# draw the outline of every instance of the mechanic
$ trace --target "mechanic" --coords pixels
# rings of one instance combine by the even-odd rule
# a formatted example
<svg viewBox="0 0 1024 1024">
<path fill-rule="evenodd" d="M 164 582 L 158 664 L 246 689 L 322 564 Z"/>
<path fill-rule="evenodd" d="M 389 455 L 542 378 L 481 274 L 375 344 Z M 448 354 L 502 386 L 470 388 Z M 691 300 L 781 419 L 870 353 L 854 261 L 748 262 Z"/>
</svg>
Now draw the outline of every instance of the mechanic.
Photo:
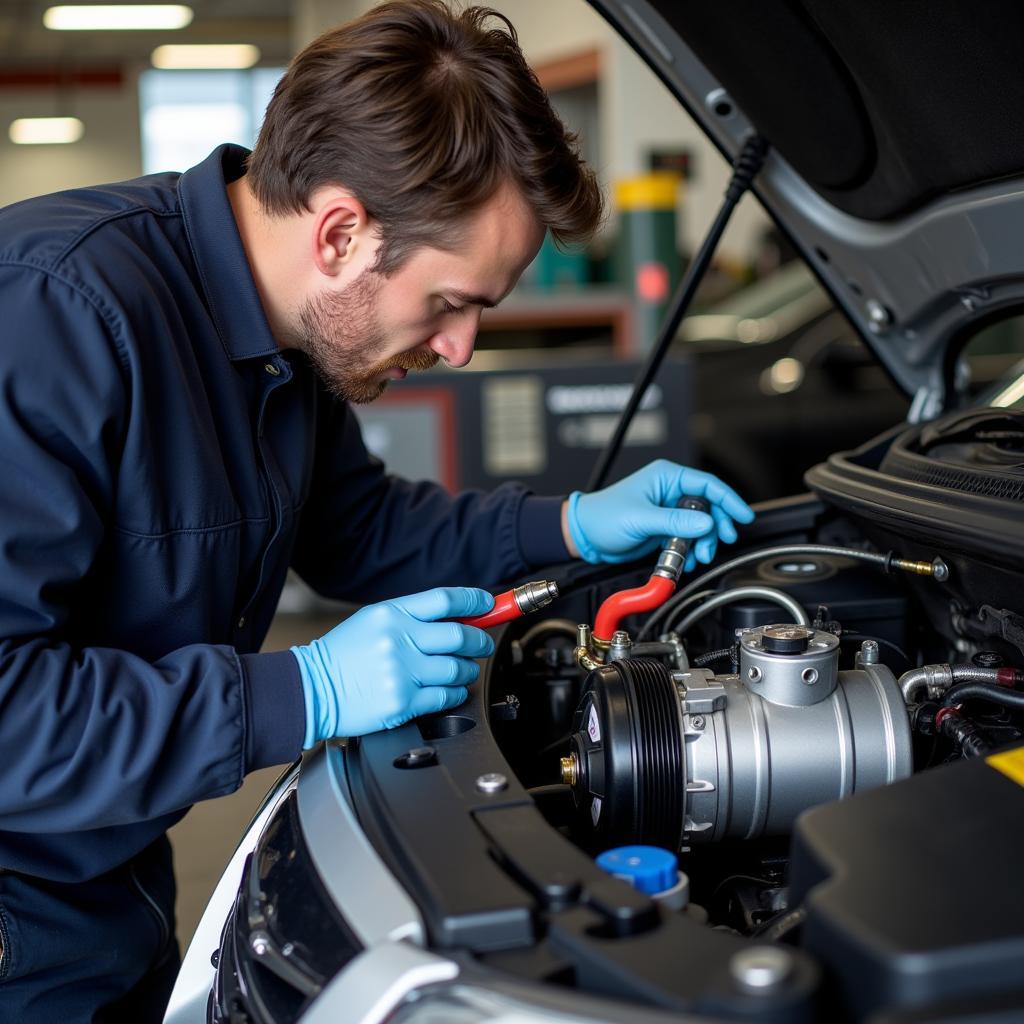
<svg viewBox="0 0 1024 1024">
<path fill-rule="evenodd" d="M 437 0 L 389 3 L 318 39 L 294 60 L 274 94 L 254 152 L 226 145 L 191 170 L 33 199 L 0 212 L 0 308 L 4 324 L 0 409 L 0 736 L 5 764 L 0 796 L 0 1021 L 159 1021 L 178 965 L 171 856 L 165 832 L 194 802 L 233 792 L 248 771 L 292 760 L 321 739 L 376 731 L 461 702 L 494 643 L 485 632 L 441 619 L 484 613 L 494 602 L 485 587 L 570 556 L 611 563 L 636 558 L 668 535 L 699 537 L 695 556 L 705 563 L 753 514 L 736 494 L 712 476 L 662 461 L 594 494 L 541 498 L 516 485 L 452 496 L 436 485 L 395 479 L 366 451 L 349 404 L 370 401 L 409 370 L 469 362 L 481 311 L 507 296 L 549 230 L 560 242 L 587 239 L 601 219 L 599 187 L 525 62 L 510 24 L 490 11 L 450 12 Z M 322 638 L 289 651 L 258 654 L 290 565 L 321 594 L 366 605 Z M 706 495 L 713 515 L 674 508 L 683 493 Z"/>
</svg>

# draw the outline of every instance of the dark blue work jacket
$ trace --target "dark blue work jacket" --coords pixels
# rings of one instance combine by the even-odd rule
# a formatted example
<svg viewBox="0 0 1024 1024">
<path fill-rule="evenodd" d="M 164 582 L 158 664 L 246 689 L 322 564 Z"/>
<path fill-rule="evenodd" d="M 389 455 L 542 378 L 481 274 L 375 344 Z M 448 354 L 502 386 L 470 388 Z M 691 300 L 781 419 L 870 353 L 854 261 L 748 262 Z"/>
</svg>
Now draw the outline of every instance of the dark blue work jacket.
<svg viewBox="0 0 1024 1024">
<path fill-rule="evenodd" d="M 558 499 L 531 497 L 519 486 L 452 497 L 435 485 L 397 480 L 367 453 L 351 410 L 330 398 L 302 355 L 279 349 L 271 336 L 229 205 L 225 184 L 243 173 L 244 149 L 223 146 L 185 175 L 167 174 L 25 201 L 0 214 L 0 867 L 65 882 L 95 877 L 146 847 L 195 801 L 233 792 L 248 771 L 295 758 L 303 737 L 304 709 L 297 665 L 291 652 L 258 654 L 290 565 L 324 595 L 374 601 L 443 584 L 490 585 L 566 555 L 558 525 Z"/>
</svg>

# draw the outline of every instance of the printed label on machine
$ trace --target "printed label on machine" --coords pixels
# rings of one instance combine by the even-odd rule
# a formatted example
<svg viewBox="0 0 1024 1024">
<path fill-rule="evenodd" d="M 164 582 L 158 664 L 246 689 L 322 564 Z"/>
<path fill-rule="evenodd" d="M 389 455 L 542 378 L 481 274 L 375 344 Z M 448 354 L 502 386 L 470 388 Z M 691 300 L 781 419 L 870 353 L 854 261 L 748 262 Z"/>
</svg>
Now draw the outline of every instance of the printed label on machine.
<svg viewBox="0 0 1024 1024">
<path fill-rule="evenodd" d="M 599 743 L 601 738 L 600 724 L 595 706 L 591 703 L 589 713 L 587 731 L 589 737 L 594 744 Z"/>
<path fill-rule="evenodd" d="M 594 797 L 591 806 L 591 815 L 593 826 L 596 827 L 601 814 L 602 801 L 600 797 Z"/>
</svg>

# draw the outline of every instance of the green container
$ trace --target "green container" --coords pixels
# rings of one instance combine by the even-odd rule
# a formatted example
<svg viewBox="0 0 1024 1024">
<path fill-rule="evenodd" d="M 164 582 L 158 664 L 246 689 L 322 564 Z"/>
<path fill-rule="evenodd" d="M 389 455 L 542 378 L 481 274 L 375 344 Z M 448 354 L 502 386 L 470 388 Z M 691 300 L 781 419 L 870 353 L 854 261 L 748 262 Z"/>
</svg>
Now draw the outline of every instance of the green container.
<svg viewBox="0 0 1024 1024">
<path fill-rule="evenodd" d="M 677 201 L 681 179 L 675 172 L 654 172 L 616 181 L 615 196 L 619 224 L 617 278 L 633 295 L 635 344 L 639 352 L 646 352 L 652 347 L 666 311 L 669 299 L 681 273 L 681 260 L 677 245 Z"/>
<path fill-rule="evenodd" d="M 559 248 L 549 233 L 545 233 L 544 240 L 533 265 L 533 283 L 535 287 L 546 290 L 569 288 L 581 288 L 587 284 L 588 272 L 588 261 L 585 248 L 579 245 L 571 246 L 564 250 Z"/>
</svg>

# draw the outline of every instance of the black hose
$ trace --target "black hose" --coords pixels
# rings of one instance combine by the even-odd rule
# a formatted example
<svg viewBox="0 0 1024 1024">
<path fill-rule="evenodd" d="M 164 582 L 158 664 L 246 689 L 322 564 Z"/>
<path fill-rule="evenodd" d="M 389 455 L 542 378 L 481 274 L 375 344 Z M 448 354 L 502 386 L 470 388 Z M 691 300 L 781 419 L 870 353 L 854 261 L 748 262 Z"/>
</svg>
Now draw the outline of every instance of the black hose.
<svg viewBox="0 0 1024 1024">
<path fill-rule="evenodd" d="M 636 379 L 629 399 L 620 417 L 613 434 L 597 462 L 586 489 L 590 492 L 600 489 L 605 483 L 635 414 L 649 386 L 656 375 L 688 309 L 735 208 L 763 164 L 768 145 L 762 137 L 754 135 L 747 139 L 734 164 L 734 171 L 725 194 L 725 200 L 699 250 L 691 262 L 672 300 L 658 339 Z"/>
<path fill-rule="evenodd" d="M 971 699 L 985 700 L 1013 709 L 1024 710 L 1024 693 L 1007 689 L 998 685 L 979 682 L 967 682 L 952 687 L 945 695 L 943 702 L 943 706 L 949 707 Z"/>
<path fill-rule="evenodd" d="M 694 667 L 704 667 L 727 657 L 731 658 L 733 654 L 733 647 L 728 647 L 706 653 L 694 659 L 692 663 Z"/>
<path fill-rule="evenodd" d="M 991 739 L 973 722 L 956 713 L 951 713 L 942 720 L 941 732 L 954 743 L 964 758 L 984 757 L 992 750 L 994 745 Z"/>
<path fill-rule="evenodd" d="M 558 783 L 538 786 L 529 788 L 527 792 L 535 799 L 572 796 L 572 787 L 566 784 Z"/>
<path fill-rule="evenodd" d="M 808 913 L 801 907 L 785 911 L 761 925 L 751 933 L 751 937 L 768 942 L 780 942 L 793 931 L 802 926 L 806 919 Z"/>
</svg>

